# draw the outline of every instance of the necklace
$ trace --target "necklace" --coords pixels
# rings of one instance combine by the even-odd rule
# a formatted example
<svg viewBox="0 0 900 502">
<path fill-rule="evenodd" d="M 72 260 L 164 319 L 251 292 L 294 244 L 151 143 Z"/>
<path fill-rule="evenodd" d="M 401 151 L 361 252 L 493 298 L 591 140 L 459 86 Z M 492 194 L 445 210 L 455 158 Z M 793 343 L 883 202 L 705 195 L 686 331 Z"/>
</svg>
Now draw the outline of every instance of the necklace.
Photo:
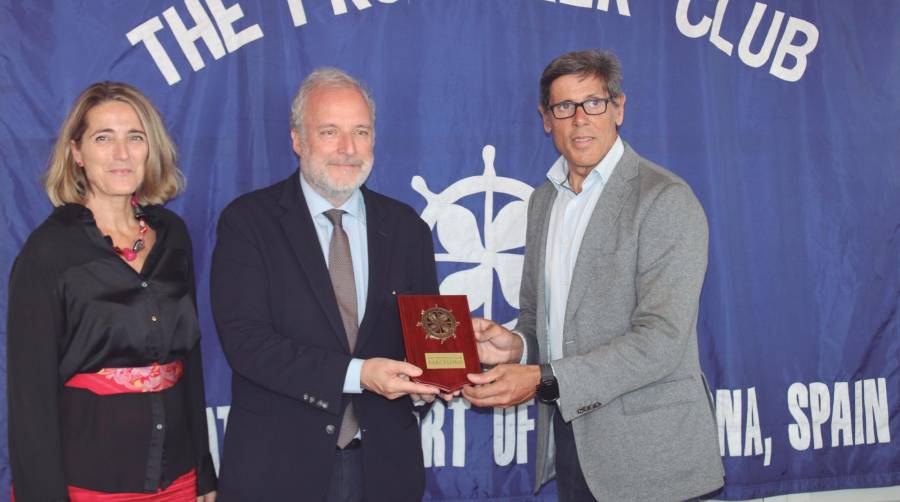
<svg viewBox="0 0 900 502">
<path fill-rule="evenodd" d="M 136 196 L 133 195 L 131 199 L 131 205 L 134 212 L 134 215 L 138 222 L 139 230 L 137 239 L 131 248 L 120 248 L 114 245 L 113 250 L 127 261 L 132 261 L 136 259 L 138 253 L 145 248 L 144 236 L 147 232 L 148 228 L 144 220 L 144 214 L 142 209 L 139 205 Z"/>
</svg>

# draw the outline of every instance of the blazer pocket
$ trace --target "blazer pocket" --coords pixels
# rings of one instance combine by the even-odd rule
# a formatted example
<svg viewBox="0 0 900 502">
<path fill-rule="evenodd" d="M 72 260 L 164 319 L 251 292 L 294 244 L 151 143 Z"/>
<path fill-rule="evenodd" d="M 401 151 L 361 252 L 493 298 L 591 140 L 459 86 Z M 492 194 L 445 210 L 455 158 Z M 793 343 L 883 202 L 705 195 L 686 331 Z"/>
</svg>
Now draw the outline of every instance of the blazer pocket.
<svg viewBox="0 0 900 502">
<path fill-rule="evenodd" d="M 621 397 L 625 415 L 635 415 L 666 407 L 697 401 L 700 396 L 697 388 L 697 383 L 691 375 L 677 380 L 661 382 L 625 394 Z"/>
</svg>

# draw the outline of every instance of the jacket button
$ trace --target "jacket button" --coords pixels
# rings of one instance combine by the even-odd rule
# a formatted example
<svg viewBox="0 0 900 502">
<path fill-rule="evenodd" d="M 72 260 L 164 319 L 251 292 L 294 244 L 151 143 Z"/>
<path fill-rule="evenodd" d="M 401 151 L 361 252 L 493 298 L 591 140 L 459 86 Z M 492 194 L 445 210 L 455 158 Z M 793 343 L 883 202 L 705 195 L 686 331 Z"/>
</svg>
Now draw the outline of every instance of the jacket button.
<svg viewBox="0 0 900 502">
<path fill-rule="evenodd" d="M 328 424 L 330 425 L 326 425 L 325 430 L 325 431 L 328 435 L 332 435 L 335 433 L 335 429 L 336 429 L 334 425 Z"/>
</svg>

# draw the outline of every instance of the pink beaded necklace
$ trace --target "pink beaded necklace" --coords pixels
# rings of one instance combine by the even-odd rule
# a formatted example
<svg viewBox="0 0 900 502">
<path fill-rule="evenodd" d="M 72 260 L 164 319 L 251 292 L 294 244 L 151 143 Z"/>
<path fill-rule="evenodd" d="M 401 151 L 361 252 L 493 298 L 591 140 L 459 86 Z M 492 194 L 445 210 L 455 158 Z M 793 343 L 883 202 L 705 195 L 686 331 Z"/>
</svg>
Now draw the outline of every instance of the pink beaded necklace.
<svg viewBox="0 0 900 502">
<path fill-rule="evenodd" d="M 131 199 L 131 204 L 135 217 L 138 221 L 139 229 L 138 237 L 131 248 L 120 248 L 114 245 L 113 246 L 113 250 L 127 261 L 131 261 L 135 260 L 139 252 L 145 248 L 144 236 L 147 232 L 148 228 L 144 220 L 144 214 L 138 203 L 136 196 L 133 195 Z"/>
</svg>

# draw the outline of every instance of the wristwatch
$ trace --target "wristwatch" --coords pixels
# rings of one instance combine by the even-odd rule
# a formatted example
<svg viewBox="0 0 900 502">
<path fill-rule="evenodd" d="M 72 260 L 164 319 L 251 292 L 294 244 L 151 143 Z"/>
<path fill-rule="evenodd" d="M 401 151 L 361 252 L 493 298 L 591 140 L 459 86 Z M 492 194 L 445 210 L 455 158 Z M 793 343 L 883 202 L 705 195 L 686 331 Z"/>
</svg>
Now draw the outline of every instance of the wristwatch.
<svg viewBox="0 0 900 502">
<path fill-rule="evenodd" d="M 549 364 L 540 364 L 540 382 L 536 388 L 536 394 L 539 400 L 548 404 L 553 404 L 559 399 L 559 389 L 557 380 L 553 372 L 551 365 Z"/>
</svg>

